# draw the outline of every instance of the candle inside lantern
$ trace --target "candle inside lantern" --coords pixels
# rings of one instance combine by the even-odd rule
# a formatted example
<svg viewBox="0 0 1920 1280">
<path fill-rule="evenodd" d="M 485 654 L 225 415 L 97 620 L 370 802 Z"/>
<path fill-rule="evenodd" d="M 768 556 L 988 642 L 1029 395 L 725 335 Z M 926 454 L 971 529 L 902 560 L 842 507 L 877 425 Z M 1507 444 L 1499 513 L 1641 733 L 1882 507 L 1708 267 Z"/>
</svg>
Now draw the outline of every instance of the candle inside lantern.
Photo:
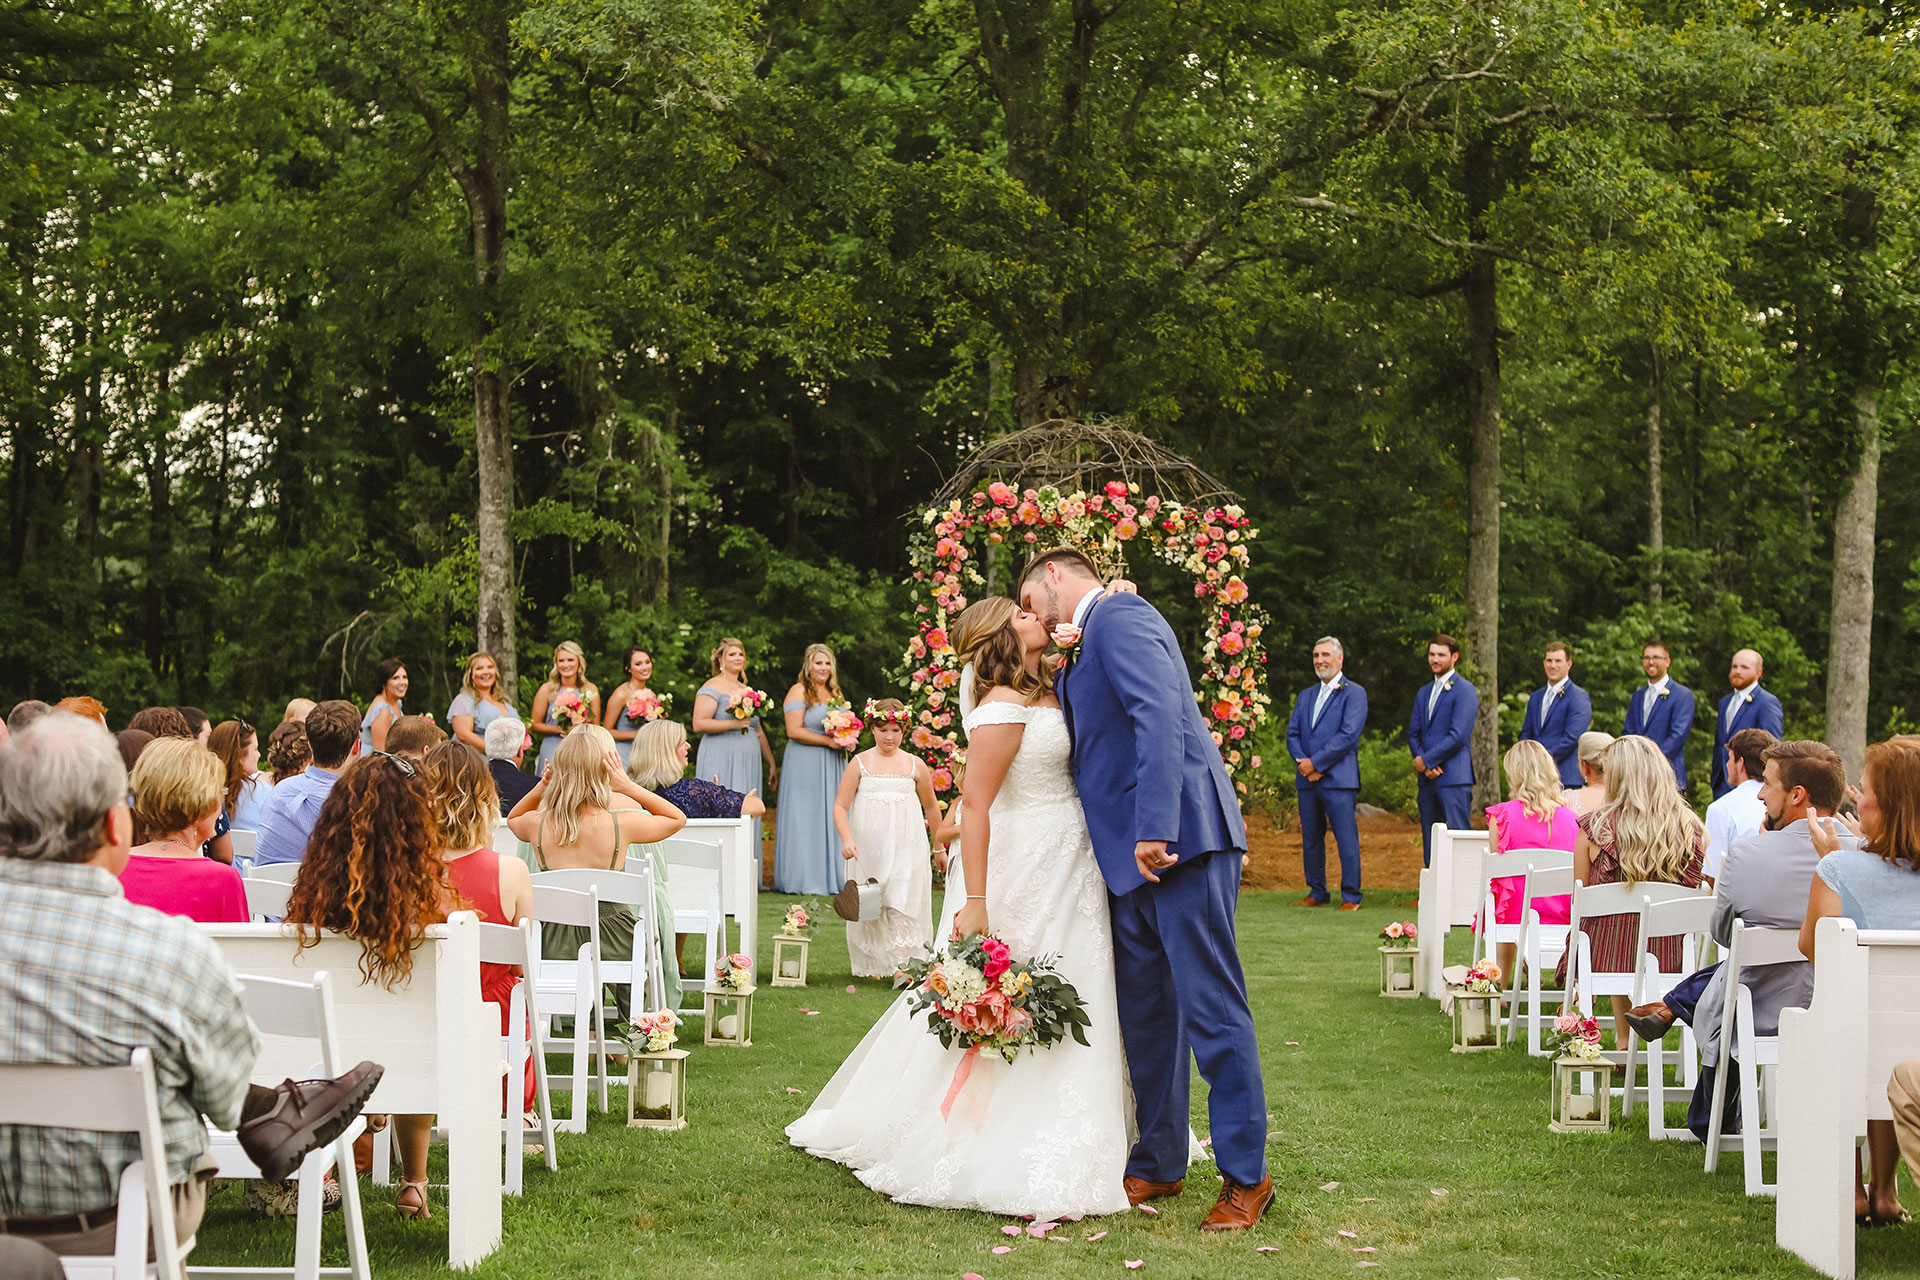
<svg viewBox="0 0 1920 1280">
<path fill-rule="evenodd" d="M 780 971 L 783 977 L 793 978 L 799 976 L 799 961 L 794 958 L 782 959 Z"/>
<path fill-rule="evenodd" d="M 1598 1112 L 1598 1100 L 1594 1094 L 1573 1094 L 1569 1100 L 1568 1115 L 1569 1119 L 1594 1119 Z"/>
<path fill-rule="evenodd" d="M 716 1035 L 723 1039 L 732 1040 L 738 1038 L 739 1020 L 737 1015 L 729 1014 L 719 1018 L 716 1024 Z"/>
<path fill-rule="evenodd" d="M 1476 1043 L 1490 1036 L 1488 1021 L 1488 1009 L 1487 1002 L 1482 1000 L 1468 1000 L 1463 1011 L 1463 1023 L 1466 1040 L 1471 1043 Z"/>
<path fill-rule="evenodd" d="M 644 1106 L 650 1110 L 664 1110 L 670 1107 L 673 1093 L 672 1071 L 665 1069 L 649 1070 L 645 1075 Z"/>
<path fill-rule="evenodd" d="M 1411 989 L 1412 983 L 1412 976 L 1411 972 L 1396 967 L 1391 975 L 1390 982 L 1392 989 L 1399 990 Z"/>
</svg>

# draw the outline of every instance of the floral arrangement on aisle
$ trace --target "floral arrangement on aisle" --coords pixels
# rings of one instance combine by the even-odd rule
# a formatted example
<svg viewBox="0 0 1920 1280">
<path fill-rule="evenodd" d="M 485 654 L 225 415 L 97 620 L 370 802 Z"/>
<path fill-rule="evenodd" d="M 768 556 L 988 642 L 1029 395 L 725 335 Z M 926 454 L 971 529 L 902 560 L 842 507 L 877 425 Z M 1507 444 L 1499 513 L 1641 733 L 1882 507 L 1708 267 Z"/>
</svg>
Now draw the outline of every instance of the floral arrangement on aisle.
<svg viewBox="0 0 1920 1280">
<path fill-rule="evenodd" d="M 1140 545 L 1163 562 L 1193 575 L 1195 596 L 1207 603 L 1206 630 L 1195 687 L 1200 706 L 1229 774 L 1263 766 L 1248 750 L 1248 740 L 1269 715 L 1262 636 L 1268 615 L 1253 602 L 1244 577 L 1257 531 L 1238 505 L 1197 507 L 1141 493 L 1138 485 L 1114 479 L 1097 490 L 1015 489 L 999 481 L 923 513 L 925 529 L 910 547 L 913 583 L 929 597 L 915 606 L 916 631 L 905 654 L 907 676 L 917 708 L 909 740 L 935 770 L 937 793 L 952 788 L 951 758 L 958 747 L 957 692 L 959 669 L 948 626 L 987 579 L 975 560 L 981 545 L 1025 544 L 1031 552 L 1070 542 L 1119 563 L 1128 547 Z M 1055 636 L 1063 650 L 1070 650 L 1079 636 Z"/>
<path fill-rule="evenodd" d="M 663 718 L 670 713 L 672 701 L 671 692 L 659 693 L 649 689 L 639 689 L 627 701 L 625 709 L 628 718 L 637 723 L 652 722 Z"/>
<path fill-rule="evenodd" d="M 847 701 L 839 700 L 829 704 L 823 726 L 824 733 L 838 750 L 851 751 L 858 747 L 865 725 L 861 717 L 855 714 Z"/>
<path fill-rule="evenodd" d="M 765 710 L 770 701 L 768 695 L 762 691 L 746 688 L 732 697 L 729 709 L 731 715 L 737 720 L 746 721 L 756 716 Z"/>
<path fill-rule="evenodd" d="M 912 1013 L 927 1012 L 929 1028 L 947 1048 L 962 1047 L 967 1051 L 956 1071 L 941 1109 L 945 1118 L 966 1082 L 981 1051 L 1011 1063 L 1021 1050 L 1049 1046 L 1071 1035 L 1080 1045 L 1088 1045 L 1084 1029 L 1091 1025 L 1078 992 L 1046 961 L 1015 962 L 1006 944 L 988 934 L 975 933 L 950 946 L 948 951 L 906 964 Z"/>
<path fill-rule="evenodd" d="M 616 1036 L 627 1045 L 630 1053 L 660 1053 L 672 1047 L 677 1039 L 677 1029 L 680 1024 L 680 1017 L 670 1009 L 640 1013 L 633 1021 L 618 1028 Z"/>
<path fill-rule="evenodd" d="M 1573 1011 L 1565 1011 L 1555 1018 L 1549 1048 L 1558 1056 L 1566 1056 L 1587 1060 L 1599 1059 L 1602 1055 L 1601 1044 L 1602 1034 L 1597 1020 L 1592 1017 L 1584 1017 Z"/>
<path fill-rule="evenodd" d="M 573 688 L 562 688 L 554 695 L 553 704 L 559 719 L 566 724 L 566 729 L 570 731 L 590 722 L 592 718 L 581 694 Z"/>
<path fill-rule="evenodd" d="M 1497 993 L 1500 989 L 1500 982 L 1503 976 L 1500 967 L 1491 960 L 1484 959 L 1474 964 L 1469 970 L 1465 987 L 1466 991 L 1477 994 Z"/>
<path fill-rule="evenodd" d="M 1383 945 L 1402 948 L 1417 946 L 1418 929 L 1413 921 L 1389 923 L 1380 933 Z"/>
<path fill-rule="evenodd" d="M 754 990 L 754 962 L 751 957 L 737 953 L 720 956 L 714 971 L 714 987 L 717 991 L 732 995 L 742 995 Z"/>
<path fill-rule="evenodd" d="M 783 936 L 794 937 L 803 936 L 804 931 L 811 925 L 813 915 L 804 903 L 795 903 L 786 909 L 780 931 Z"/>
</svg>

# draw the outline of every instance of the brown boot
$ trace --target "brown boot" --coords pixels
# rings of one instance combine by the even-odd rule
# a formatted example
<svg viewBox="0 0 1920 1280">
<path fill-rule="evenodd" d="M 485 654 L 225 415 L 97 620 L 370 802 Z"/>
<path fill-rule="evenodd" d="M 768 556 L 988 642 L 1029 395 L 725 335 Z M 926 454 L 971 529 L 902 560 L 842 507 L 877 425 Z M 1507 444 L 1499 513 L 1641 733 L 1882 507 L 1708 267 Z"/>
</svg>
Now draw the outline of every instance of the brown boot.
<svg viewBox="0 0 1920 1280">
<path fill-rule="evenodd" d="M 250 1092 L 236 1136 L 243 1151 L 258 1165 L 265 1181 L 285 1181 L 306 1154 L 335 1139 L 358 1115 L 383 1074 L 382 1066 L 364 1061 L 337 1079 L 295 1082 L 290 1079 L 273 1088 Z"/>
<path fill-rule="evenodd" d="M 1185 1180 L 1177 1180 L 1170 1182 L 1153 1182 L 1128 1174 L 1122 1181 L 1131 1206 L 1137 1206 L 1149 1200 L 1175 1197 L 1181 1194 Z"/>
<path fill-rule="evenodd" d="M 1665 1002 L 1655 1001 L 1630 1009 L 1626 1016 L 1628 1024 L 1641 1040 L 1648 1042 L 1660 1041 L 1676 1018 Z"/>
<path fill-rule="evenodd" d="M 1260 1184 L 1249 1187 L 1224 1180 L 1221 1194 L 1200 1229 L 1208 1232 L 1241 1230 L 1253 1227 L 1272 1206 L 1274 1195 L 1271 1177 L 1267 1176 Z"/>
</svg>

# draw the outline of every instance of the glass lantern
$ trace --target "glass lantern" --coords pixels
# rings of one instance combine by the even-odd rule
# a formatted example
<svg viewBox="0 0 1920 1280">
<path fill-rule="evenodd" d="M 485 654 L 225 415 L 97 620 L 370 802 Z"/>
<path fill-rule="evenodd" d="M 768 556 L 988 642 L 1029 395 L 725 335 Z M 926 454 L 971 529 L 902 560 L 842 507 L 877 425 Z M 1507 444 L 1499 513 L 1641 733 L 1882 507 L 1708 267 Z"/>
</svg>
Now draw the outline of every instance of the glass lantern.
<svg viewBox="0 0 1920 1280">
<path fill-rule="evenodd" d="M 749 1047 L 751 1043 L 753 1000 L 753 988 L 742 992 L 706 991 L 704 1000 L 705 1044 L 711 1046 Z"/>
<path fill-rule="evenodd" d="M 668 1049 L 656 1052 L 630 1053 L 627 1101 L 627 1125 L 631 1127 L 677 1130 L 687 1127 L 684 1112 L 686 1050 Z"/>
<path fill-rule="evenodd" d="M 1453 1033 L 1452 1051 L 1458 1053 L 1501 1048 L 1504 1027 L 1500 1014 L 1500 991 L 1474 992 L 1460 986 L 1449 987 L 1452 1003 Z"/>
<path fill-rule="evenodd" d="M 810 940 L 807 936 L 776 934 L 773 940 L 772 987 L 806 987 L 807 979 Z"/>
<path fill-rule="evenodd" d="M 1418 955 L 1418 948 L 1381 945 L 1378 949 L 1380 954 L 1380 995 L 1384 997 L 1411 998 L 1417 995 L 1415 988 L 1415 972 Z"/>
<path fill-rule="evenodd" d="M 1554 1059 L 1552 1107 L 1549 1128 L 1554 1133 L 1604 1132 L 1610 1129 L 1613 1063 L 1604 1058 L 1584 1058 L 1564 1055 Z"/>
</svg>

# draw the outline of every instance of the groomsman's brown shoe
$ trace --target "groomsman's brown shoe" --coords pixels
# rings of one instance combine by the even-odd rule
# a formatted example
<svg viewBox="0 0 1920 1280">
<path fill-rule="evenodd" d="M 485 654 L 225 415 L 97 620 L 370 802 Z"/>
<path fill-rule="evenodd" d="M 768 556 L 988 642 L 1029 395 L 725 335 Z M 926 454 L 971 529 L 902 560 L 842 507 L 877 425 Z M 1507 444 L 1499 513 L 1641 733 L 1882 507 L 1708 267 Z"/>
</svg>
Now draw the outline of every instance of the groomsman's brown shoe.
<svg viewBox="0 0 1920 1280">
<path fill-rule="evenodd" d="M 1245 1186 L 1228 1181 L 1224 1182 L 1220 1197 L 1199 1229 L 1210 1232 L 1244 1230 L 1253 1227 L 1271 1207 L 1275 1199 L 1271 1177 L 1267 1176 L 1259 1185 Z"/>
<path fill-rule="evenodd" d="M 1177 1197 L 1183 1190 L 1184 1180 L 1169 1182 L 1153 1182 L 1128 1174 L 1122 1181 L 1131 1206 L 1137 1206 L 1149 1200 Z"/>
<path fill-rule="evenodd" d="M 1289 904 L 1296 907 L 1314 907 L 1328 905 L 1329 900 L 1316 898 L 1308 896 Z"/>
</svg>

